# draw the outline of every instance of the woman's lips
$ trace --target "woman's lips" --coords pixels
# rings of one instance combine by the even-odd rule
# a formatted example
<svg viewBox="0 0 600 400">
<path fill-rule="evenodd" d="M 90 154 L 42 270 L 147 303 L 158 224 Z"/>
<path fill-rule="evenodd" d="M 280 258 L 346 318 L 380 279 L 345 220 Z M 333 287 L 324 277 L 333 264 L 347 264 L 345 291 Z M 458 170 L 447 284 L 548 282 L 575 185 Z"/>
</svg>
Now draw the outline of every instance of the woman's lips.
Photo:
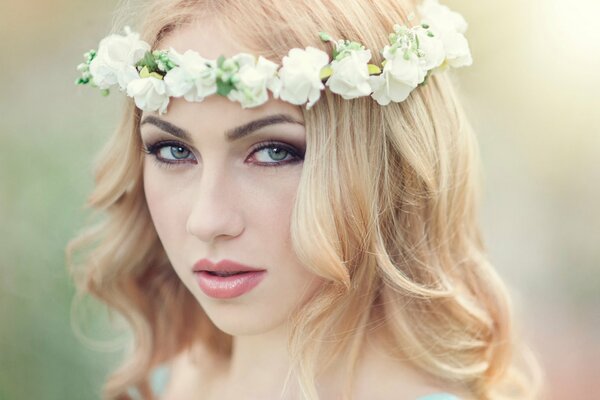
<svg viewBox="0 0 600 400">
<path fill-rule="evenodd" d="M 208 296 L 221 299 L 234 298 L 243 295 L 255 287 L 263 280 L 267 273 L 265 270 L 259 271 L 251 271 L 224 277 L 213 275 L 207 271 L 195 271 L 194 275 L 202 291 Z"/>
<path fill-rule="evenodd" d="M 226 259 L 220 261 L 215 263 L 205 258 L 196 262 L 193 267 L 193 272 L 209 271 L 222 272 L 235 272 L 250 271 L 255 272 L 260 271 L 264 271 L 264 269 L 260 269 L 249 266 L 241 263 Z"/>
<path fill-rule="evenodd" d="M 196 262 L 193 267 L 193 273 L 202 291 L 208 296 L 221 299 L 238 297 L 249 291 L 261 282 L 266 274 L 266 270 L 254 268 L 241 263 L 226 259 L 214 263 L 208 259 L 204 258 Z M 229 276 L 219 276 L 210 272 L 225 273 L 241 273 Z"/>
</svg>

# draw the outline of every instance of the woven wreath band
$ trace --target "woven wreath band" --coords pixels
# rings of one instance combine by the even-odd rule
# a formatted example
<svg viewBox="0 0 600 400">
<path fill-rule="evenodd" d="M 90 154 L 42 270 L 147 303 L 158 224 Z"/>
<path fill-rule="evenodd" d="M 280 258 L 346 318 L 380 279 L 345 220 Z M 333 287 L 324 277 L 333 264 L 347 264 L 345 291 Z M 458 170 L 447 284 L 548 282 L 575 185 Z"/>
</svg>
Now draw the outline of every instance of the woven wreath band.
<svg viewBox="0 0 600 400">
<path fill-rule="evenodd" d="M 332 56 L 315 47 L 294 48 L 283 58 L 281 66 L 263 57 L 241 52 L 229 58 L 207 59 L 191 49 L 182 54 L 171 48 L 167 50 L 154 50 L 127 26 L 124 35 L 112 34 L 101 40 L 97 49 L 84 53 L 85 61 L 77 67 L 81 74 L 75 84 L 87 84 L 100 89 L 105 96 L 113 86 L 134 99 L 136 106 L 143 110 L 165 113 L 171 97 L 183 97 L 188 101 L 200 102 L 208 96 L 218 94 L 240 103 L 243 108 L 257 107 L 266 102 L 271 91 L 272 97 L 297 105 L 305 105 L 308 110 L 316 103 L 326 88 L 346 99 L 370 96 L 381 105 L 405 101 L 415 88 L 426 83 L 427 78 L 432 74 L 452 67 L 456 68 L 471 65 L 472 59 L 468 43 L 464 35 L 468 25 L 461 15 L 434 0 L 425 0 L 418 8 L 422 23 L 411 28 L 405 25 L 395 24 L 388 43 L 381 52 L 384 58 L 381 67 L 371 63 L 371 51 L 358 42 L 345 39 L 335 40 L 325 32 L 318 33 L 321 40 L 333 44 Z M 410 14 L 409 21 L 414 19 L 416 15 Z"/>
</svg>

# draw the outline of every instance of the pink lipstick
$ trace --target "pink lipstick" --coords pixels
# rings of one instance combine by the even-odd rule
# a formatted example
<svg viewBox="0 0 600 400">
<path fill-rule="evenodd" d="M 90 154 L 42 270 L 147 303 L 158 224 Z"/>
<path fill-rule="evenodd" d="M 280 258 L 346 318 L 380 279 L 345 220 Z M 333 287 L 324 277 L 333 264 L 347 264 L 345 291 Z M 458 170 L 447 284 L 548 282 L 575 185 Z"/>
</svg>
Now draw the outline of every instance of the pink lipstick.
<svg viewBox="0 0 600 400">
<path fill-rule="evenodd" d="M 201 290 L 210 297 L 223 299 L 228 298 L 234 298 L 243 295 L 259 284 L 266 275 L 267 271 L 255 268 L 229 260 L 223 260 L 215 264 L 207 259 L 203 259 L 194 264 L 193 271 Z"/>
</svg>

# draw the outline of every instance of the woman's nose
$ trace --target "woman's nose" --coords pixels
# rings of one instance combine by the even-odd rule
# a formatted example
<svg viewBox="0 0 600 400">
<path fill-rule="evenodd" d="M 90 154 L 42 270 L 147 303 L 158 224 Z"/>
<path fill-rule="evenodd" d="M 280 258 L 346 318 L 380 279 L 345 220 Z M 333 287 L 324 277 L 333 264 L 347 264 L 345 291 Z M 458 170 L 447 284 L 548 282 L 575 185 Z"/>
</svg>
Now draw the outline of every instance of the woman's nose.
<svg viewBox="0 0 600 400">
<path fill-rule="evenodd" d="M 210 243 L 220 236 L 229 237 L 237 236 L 244 230 L 244 223 L 241 206 L 240 193 L 234 193 L 235 185 L 226 183 L 230 181 L 222 174 L 206 174 L 205 170 L 199 182 L 194 188 L 190 211 L 187 219 L 186 228 L 187 232 L 205 242 Z"/>
</svg>

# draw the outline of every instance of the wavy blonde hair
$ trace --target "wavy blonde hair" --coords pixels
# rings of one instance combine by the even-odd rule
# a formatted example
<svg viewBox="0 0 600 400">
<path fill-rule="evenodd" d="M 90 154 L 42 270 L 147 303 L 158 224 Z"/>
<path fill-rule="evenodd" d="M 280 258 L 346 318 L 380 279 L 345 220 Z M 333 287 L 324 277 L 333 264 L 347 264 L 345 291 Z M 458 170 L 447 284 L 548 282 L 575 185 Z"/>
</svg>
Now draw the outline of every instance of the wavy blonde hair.
<svg viewBox="0 0 600 400">
<path fill-rule="evenodd" d="M 533 399 L 538 397 L 542 374 L 533 354 L 518 337 L 508 291 L 486 257 L 477 220 L 480 165 L 476 141 L 448 77 L 440 73 L 412 93 L 408 101 L 383 107 L 368 97 L 348 101 L 327 91 L 310 111 L 303 110 L 307 135 L 307 152 L 290 223 L 294 251 L 305 266 L 331 282 L 295 314 L 289 344 L 303 398 L 318 399 L 314 377 L 342 353 L 346 358 L 347 376 L 351 379 L 367 335 L 374 326 L 384 329 L 389 354 L 443 381 L 461 386 L 478 399 Z M 146 398 L 153 398 L 148 378 L 153 368 L 200 342 L 216 354 L 227 358 L 231 352 L 232 336 L 219 331 L 173 271 L 151 221 L 144 196 L 142 180 L 142 156 L 139 132 L 140 112 L 129 98 L 120 124 L 98 160 L 95 178 L 96 185 L 87 205 L 106 214 L 101 224 L 91 227 L 69 243 L 66 255 L 81 296 L 90 293 L 126 318 L 133 333 L 133 350 L 105 383 L 103 395 L 109 399 L 130 399 L 126 389 L 134 386 Z M 164 37 L 177 28 L 205 17 L 213 17 L 250 49 L 274 61 L 282 60 L 290 48 L 310 46 L 330 50 L 318 37 L 319 30 L 361 42 L 373 51 L 373 62 L 381 65 L 381 55 L 372 49 L 382 49 L 394 23 L 404 21 L 417 4 L 407 0 L 302 0 L 159 0 L 132 11 L 142 14 L 140 36 L 156 49 Z M 84 251 L 83 262 L 73 263 L 73 254 Z"/>
</svg>

